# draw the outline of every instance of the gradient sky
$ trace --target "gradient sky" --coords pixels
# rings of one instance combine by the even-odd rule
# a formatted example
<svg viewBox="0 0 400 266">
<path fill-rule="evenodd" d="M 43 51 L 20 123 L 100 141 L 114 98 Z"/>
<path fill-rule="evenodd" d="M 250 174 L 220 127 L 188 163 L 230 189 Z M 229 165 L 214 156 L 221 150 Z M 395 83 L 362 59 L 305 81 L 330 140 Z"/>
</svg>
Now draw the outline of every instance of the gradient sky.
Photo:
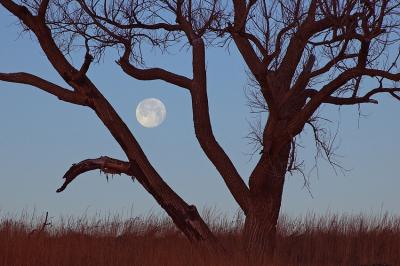
<svg viewBox="0 0 400 266">
<path fill-rule="evenodd" d="M 41 212 L 48 211 L 53 216 L 101 212 L 128 212 L 132 210 L 137 215 L 159 210 L 157 204 L 137 182 L 133 183 L 128 176 L 117 176 L 107 182 L 105 176 L 96 171 L 81 175 L 61 195 L 54 192 L 62 183 L 61 177 L 72 164 L 81 160 L 105 155 L 121 159 L 125 157 L 118 145 L 90 109 L 62 102 L 52 96 L 32 87 L 0 82 L 0 216 L 19 213 L 24 210 Z M 399 140 L 400 132 L 400 102 L 386 96 L 378 96 L 379 105 L 363 105 L 362 112 L 368 116 L 358 119 L 357 107 L 338 108 L 331 106 L 325 106 L 320 113 L 333 121 L 331 128 L 335 130 L 340 120 L 338 140 L 340 160 L 345 168 L 351 170 L 344 175 L 335 173 L 329 165 L 322 161 L 319 165 L 319 176 L 315 171 L 310 175 L 311 195 L 303 186 L 303 178 L 299 175 L 288 176 L 285 187 L 282 211 L 296 216 L 311 211 L 324 214 L 328 211 L 340 213 L 378 213 L 382 210 L 400 214 Z M 238 207 L 213 166 L 204 155 L 194 135 L 189 94 L 183 89 L 158 81 L 145 82 L 134 80 L 123 73 L 114 62 L 117 58 L 116 54 L 110 53 L 101 64 L 93 65 L 89 71 L 89 76 L 114 106 L 131 129 L 154 166 L 175 191 L 190 203 L 202 207 L 214 207 L 218 210 L 229 215 L 235 212 Z M 243 88 L 247 85 L 246 67 L 233 46 L 229 53 L 223 49 L 208 50 L 207 63 L 210 110 L 213 127 L 217 139 L 233 161 L 246 181 L 258 158 L 251 160 L 248 153 L 252 151 L 245 138 L 249 130 L 247 121 L 252 121 L 252 116 L 247 108 Z M 33 37 L 28 34 L 21 35 L 19 26 L 15 25 L 16 19 L 0 6 L 0 72 L 26 71 L 60 84 L 64 85 L 50 65 Z M 135 109 L 141 99 L 155 97 L 163 101 L 167 109 L 167 117 L 162 126 L 151 129 L 140 126 L 135 117 Z M 147 55 L 149 65 L 166 67 L 179 73 L 191 76 L 190 55 L 184 51 L 179 54 L 165 57 L 151 53 Z M 309 134 L 302 134 L 304 148 L 299 155 L 306 163 L 307 169 L 311 169 L 315 150 Z M 81 58 L 72 58 L 75 65 L 81 65 Z"/>
</svg>

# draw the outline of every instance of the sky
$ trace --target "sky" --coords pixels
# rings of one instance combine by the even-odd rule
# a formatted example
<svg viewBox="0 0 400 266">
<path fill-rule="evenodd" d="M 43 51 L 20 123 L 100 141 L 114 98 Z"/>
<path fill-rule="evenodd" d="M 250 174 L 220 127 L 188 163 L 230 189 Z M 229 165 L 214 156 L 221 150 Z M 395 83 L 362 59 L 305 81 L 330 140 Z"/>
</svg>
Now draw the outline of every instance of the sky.
<svg viewBox="0 0 400 266">
<path fill-rule="evenodd" d="M 105 176 L 96 171 L 81 175 L 63 192 L 59 194 L 55 191 L 62 183 L 62 176 L 72 164 L 88 158 L 96 158 L 103 155 L 125 160 L 125 156 L 116 142 L 90 109 L 62 102 L 53 96 L 32 87 L 7 83 L 0 81 L 0 216 L 17 215 L 24 211 L 40 213 L 48 211 L 51 216 L 78 216 L 97 213 L 120 213 L 132 215 L 145 215 L 151 212 L 162 213 L 156 203 L 138 182 L 134 182 L 127 176 L 115 176 L 107 181 Z M 331 127 L 334 132 L 339 127 L 338 139 L 340 160 L 348 172 L 336 174 L 326 162 L 320 161 L 318 172 L 314 171 L 309 175 L 310 192 L 304 187 L 303 176 L 296 174 L 287 176 L 283 197 L 282 212 L 294 216 L 312 212 L 323 215 L 328 212 L 341 213 L 378 213 L 385 211 L 400 215 L 400 182 L 399 167 L 400 103 L 388 96 L 378 96 L 379 105 L 362 105 L 363 117 L 359 118 L 357 107 L 343 107 L 325 106 L 320 113 L 333 121 Z M 188 91 L 160 81 L 137 81 L 123 73 L 115 63 L 117 55 L 110 52 L 100 64 L 91 66 L 88 75 L 119 113 L 130 128 L 153 165 L 168 184 L 190 204 L 195 204 L 199 209 L 212 208 L 231 217 L 239 208 L 212 164 L 208 161 L 196 139 L 193 127 L 190 98 Z M 222 48 L 207 50 L 207 67 L 210 113 L 215 136 L 232 160 L 247 183 L 248 177 L 258 159 L 248 155 L 252 150 L 245 137 L 249 131 L 248 122 L 254 119 L 247 106 L 244 91 L 247 82 L 246 67 L 238 52 L 232 47 L 229 52 Z M 29 72 L 59 84 L 65 85 L 50 65 L 33 36 L 21 33 L 15 19 L 0 6 L 0 72 Z M 145 98 L 158 98 L 166 105 L 167 117 L 161 126 L 154 128 L 144 128 L 136 121 L 135 112 L 137 104 Z M 178 73 L 190 76 L 191 70 L 190 54 L 184 51 L 165 57 L 151 52 L 145 53 L 150 66 L 165 67 Z M 315 150 L 310 134 L 305 133 L 301 136 L 303 148 L 298 153 L 305 162 L 308 170 L 312 169 Z M 76 66 L 81 64 L 81 58 L 71 58 Z"/>
</svg>

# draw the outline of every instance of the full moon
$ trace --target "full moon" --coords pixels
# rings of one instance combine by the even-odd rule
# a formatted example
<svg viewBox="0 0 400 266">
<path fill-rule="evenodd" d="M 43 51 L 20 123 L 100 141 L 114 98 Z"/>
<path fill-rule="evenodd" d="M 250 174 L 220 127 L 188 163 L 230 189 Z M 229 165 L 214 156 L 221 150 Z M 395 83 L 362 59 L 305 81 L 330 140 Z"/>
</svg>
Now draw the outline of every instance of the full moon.
<svg viewBox="0 0 400 266">
<path fill-rule="evenodd" d="M 165 106 L 159 99 L 153 98 L 149 98 L 142 100 L 138 105 L 136 109 L 136 117 L 139 123 L 143 126 L 149 128 L 157 127 L 158 126 L 165 120 L 166 116 L 166 110 Z"/>
</svg>

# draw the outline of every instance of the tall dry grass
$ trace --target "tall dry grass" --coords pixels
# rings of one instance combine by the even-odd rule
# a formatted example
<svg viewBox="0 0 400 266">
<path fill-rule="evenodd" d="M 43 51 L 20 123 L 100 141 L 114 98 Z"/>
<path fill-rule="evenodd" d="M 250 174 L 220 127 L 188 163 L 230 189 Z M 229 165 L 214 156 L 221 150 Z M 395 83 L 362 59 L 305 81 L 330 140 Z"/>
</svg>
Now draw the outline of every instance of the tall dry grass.
<svg viewBox="0 0 400 266">
<path fill-rule="evenodd" d="M 190 244 L 175 228 L 168 218 L 153 214 L 143 217 L 135 217 L 126 219 L 119 215 L 114 215 L 73 218 L 74 217 L 61 217 L 40 231 L 45 216 L 28 215 L 26 212 L 18 217 L 3 216 L 0 220 L 0 265 L 94 265 L 98 266 L 111 265 L 250 265 L 249 260 L 242 250 L 240 231 L 243 224 L 243 216 L 239 213 L 233 220 L 217 214 L 214 210 L 206 210 L 203 215 L 227 250 L 228 254 L 212 254 L 208 251 Z M 299 265 L 310 266 L 349 265 L 353 266 L 368 265 L 387 265 L 396 266 L 400 265 L 400 218 L 386 214 L 375 216 L 351 215 L 336 215 L 330 214 L 322 216 L 309 214 L 303 217 L 291 218 L 282 214 L 279 221 L 276 256 L 275 261 L 267 264 L 281 266 Z"/>
</svg>

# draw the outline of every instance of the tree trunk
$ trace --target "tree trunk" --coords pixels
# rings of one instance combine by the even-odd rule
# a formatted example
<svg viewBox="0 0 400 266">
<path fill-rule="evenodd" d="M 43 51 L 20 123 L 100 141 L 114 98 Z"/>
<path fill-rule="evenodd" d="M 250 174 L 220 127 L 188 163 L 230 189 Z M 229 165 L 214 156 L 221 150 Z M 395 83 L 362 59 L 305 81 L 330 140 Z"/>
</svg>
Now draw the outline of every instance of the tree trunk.
<svg viewBox="0 0 400 266">
<path fill-rule="evenodd" d="M 273 260 L 276 243 L 276 228 L 280 210 L 285 176 L 290 150 L 290 144 L 285 144 L 278 153 L 271 152 L 269 155 L 264 152 L 249 179 L 251 204 L 245 220 L 244 233 L 245 247 L 250 257 L 251 261 L 256 264 L 260 264 Z"/>
<path fill-rule="evenodd" d="M 191 242 L 195 242 L 203 244 L 210 249 L 214 251 L 224 251 L 223 247 L 217 240 L 207 225 L 201 217 L 194 205 L 189 205 L 178 195 L 173 191 L 152 166 L 138 143 L 129 129 L 110 104 L 97 89 L 88 87 L 91 94 L 89 105 L 95 112 L 119 144 L 127 156 L 131 164 L 140 170 L 137 174 L 136 178 L 168 214 L 172 219 L 175 224 Z"/>
</svg>

